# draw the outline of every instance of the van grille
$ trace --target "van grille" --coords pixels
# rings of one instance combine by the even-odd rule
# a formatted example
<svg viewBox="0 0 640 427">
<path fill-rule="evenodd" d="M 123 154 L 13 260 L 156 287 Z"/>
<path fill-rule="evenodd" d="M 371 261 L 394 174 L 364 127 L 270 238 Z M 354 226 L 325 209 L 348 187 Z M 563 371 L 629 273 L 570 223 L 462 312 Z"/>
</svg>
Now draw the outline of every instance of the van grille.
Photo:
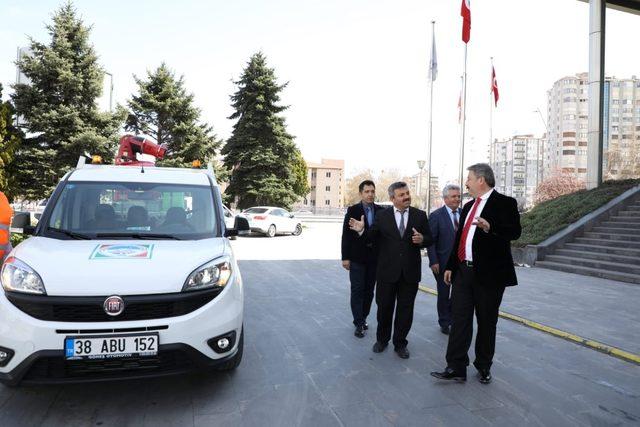
<svg viewBox="0 0 640 427">
<path fill-rule="evenodd" d="M 67 297 L 35 295 L 28 295 L 12 292 L 6 292 L 7 299 L 15 306 L 30 316 L 42 320 L 66 322 L 100 322 L 129 321 L 168 318 L 184 315 L 193 312 L 214 299 L 221 292 L 222 288 L 207 289 L 209 290 L 179 293 L 146 295 L 122 296 L 125 303 L 125 309 L 119 316 L 108 316 L 103 309 L 104 300 L 109 296 L 85 297 Z"/>
</svg>

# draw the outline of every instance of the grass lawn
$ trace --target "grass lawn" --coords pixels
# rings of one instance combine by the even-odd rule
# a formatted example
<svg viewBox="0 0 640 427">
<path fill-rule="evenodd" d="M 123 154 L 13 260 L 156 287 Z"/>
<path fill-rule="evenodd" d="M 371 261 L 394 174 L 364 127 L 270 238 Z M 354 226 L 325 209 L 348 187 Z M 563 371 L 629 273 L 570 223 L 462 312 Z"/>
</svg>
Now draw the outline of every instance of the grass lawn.
<svg viewBox="0 0 640 427">
<path fill-rule="evenodd" d="M 514 246 L 522 247 L 531 244 L 538 244 L 587 214 L 595 210 L 632 187 L 640 185 L 640 179 L 633 180 L 605 181 L 600 187 L 590 190 L 583 190 L 569 194 L 541 203 L 521 216 L 522 234 L 519 240 L 512 242 Z"/>
</svg>

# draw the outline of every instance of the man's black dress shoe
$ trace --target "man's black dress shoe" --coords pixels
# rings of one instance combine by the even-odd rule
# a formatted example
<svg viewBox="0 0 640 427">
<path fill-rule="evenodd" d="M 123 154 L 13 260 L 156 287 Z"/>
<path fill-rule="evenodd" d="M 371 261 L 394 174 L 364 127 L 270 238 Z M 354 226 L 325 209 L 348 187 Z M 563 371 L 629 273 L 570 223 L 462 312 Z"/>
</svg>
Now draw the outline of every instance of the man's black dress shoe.
<svg viewBox="0 0 640 427">
<path fill-rule="evenodd" d="M 355 330 L 354 335 L 359 338 L 363 338 L 365 335 L 363 326 L 357 326 Z"/>
<path fill-rule="evenodd" d="M 478 372 L 478 376 L 479 382 L 483 384 L 487 384 L 491 383 L 492 379 L 492 377 L 489 369 L 479 369 Z"/>
<path fill-rule="evenodd" d="M 373 346 L 372 350 L 373 350 L 374 353 L 380 353 L 386 349 L 387 345 L 386 343 L 376 342 Z"/>
<path fill-rule="evenodd" d="M 395 348 L 394 350 L 400 358 L 404 359 L 408 359 L 410 356 L 409 350 L 405 347 L 400 347 L 402 348 Z"/>
<path fill-rule="evenodd" d="M 368 323 L 365 322 L 363 326 L 364 331 L 365 330 L 368 330 L 369 328 Z"/>
<path fill-rule="evenodd" d="M 466 373 L 460 373 L 455 371 L 451 368 L 447 367 L 443 372 L 431 372 L 430 375 L 436 378 L 444 380 L 451 380 L 459 382 L 463 382 L 466 381 Z"/>
<path fill-rule="evenodd" d="M 449 335 L 450 331 L 450 327 L 448 326 L 441 326 L 440 329 L 443 334 L 448 335 Z"/>
</svg>

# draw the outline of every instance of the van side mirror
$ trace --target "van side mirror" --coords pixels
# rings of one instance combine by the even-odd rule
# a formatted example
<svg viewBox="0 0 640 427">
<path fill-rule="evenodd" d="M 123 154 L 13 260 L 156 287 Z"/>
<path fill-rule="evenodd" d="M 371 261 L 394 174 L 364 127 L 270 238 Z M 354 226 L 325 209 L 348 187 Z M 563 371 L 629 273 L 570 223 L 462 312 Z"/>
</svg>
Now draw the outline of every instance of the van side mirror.
<svg viewBox="0 0 640 427">
<path fill-rule="evenodd" d="M 246 235 L 250 233 L 250 229 L 248 221 L 245 217 L 236 216 L 234 224 L 234 228 L 226 229 L 225 233 L 225 237 L 229 237 L 241 235 Z"/>
<path fill-rule="evenodd" d="M 36 228 L 31 226 L 31 220 L 30 213 L 26 212 L 19 212 L 14 215 L 12 220 L 11 227 L 11 231 L 21 234 L 32 235 Z"/>
</svg>

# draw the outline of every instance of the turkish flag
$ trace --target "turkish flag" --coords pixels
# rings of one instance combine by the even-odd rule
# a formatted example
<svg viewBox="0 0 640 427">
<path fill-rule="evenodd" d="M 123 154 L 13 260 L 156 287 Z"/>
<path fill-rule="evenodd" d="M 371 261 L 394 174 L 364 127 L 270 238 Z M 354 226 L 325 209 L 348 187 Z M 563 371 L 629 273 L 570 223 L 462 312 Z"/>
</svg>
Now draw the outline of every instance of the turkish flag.
<svg viewBox="0 0 640 427">
<path fill-rule="evenodd" d="M 499 98 L 499 94 L 496 76 L 495 69 L 492 65 L 492 73 L 491 92 L 493 93 L 495 106 L 497 106 L 497 103 Z"/>
<path fill-rule="evenodd" d="M 461 9 L 461 15 L 463 19 L 462 34 L 462 40 L 466 43 L 468 43 L 470 39 L 471 21 L 470 0 L 462 0 Z"/>
</svg>

